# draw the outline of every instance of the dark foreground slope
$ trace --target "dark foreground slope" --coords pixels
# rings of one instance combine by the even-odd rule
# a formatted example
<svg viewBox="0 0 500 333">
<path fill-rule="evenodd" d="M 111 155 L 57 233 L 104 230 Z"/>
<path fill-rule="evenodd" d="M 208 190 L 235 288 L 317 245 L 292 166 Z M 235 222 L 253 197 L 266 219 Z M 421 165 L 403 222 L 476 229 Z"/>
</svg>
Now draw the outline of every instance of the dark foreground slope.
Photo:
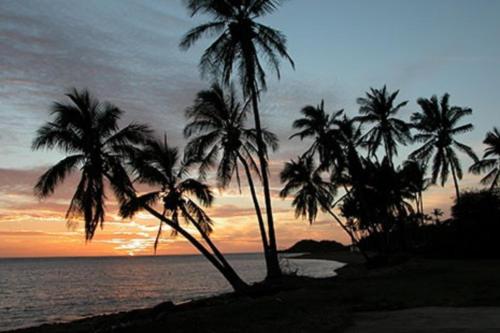
<svg viewBox="0 0 500 333">
<path fill-rule="evenodd" d="M 351 264 L 341 269 L 338 277 L 318 280 L 289 277 L 282 286 L 283 290 L 257 297 L 239 297 L 232 295 L 227 295 L 176 306 L 167 303 L 155 308 L 87 319 L 67 324 L 50 325 L 19 331 L 24 333 L 33 332 L 195 332 L 261 332 L 271 330 L 275 332 L 341 332 L 351 324 L 356 312 L 390 310 L 427 306 L 468 307 L 473 306 L 500 306 L 500 260 L 465 261 L 461 260 L 432 260 L 416 259 L 398 266 L 367 270 L 362 265 Z"/>
</svg>

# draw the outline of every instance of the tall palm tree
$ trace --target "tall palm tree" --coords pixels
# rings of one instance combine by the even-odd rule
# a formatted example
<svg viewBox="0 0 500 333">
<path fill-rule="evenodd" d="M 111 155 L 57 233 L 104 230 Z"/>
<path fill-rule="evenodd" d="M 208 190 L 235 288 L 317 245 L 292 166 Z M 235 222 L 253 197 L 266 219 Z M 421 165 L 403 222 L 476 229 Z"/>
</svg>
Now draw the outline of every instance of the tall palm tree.
<svg viewBox="0 0 500 333">
<path fill-rule="evenodd" d="M 253 156 L 256 152 L 256 134 L 254 129 L 247 129 L 246 124 L 249 110 L 247 104 L 243 105 L 237 101 L 236 93 L 231 85 L 227 96 L 220 85 L 214 84 L 211 89 L 202 91 L 198 93 L 193 105 L 186 110 L 186 116 L 190 122 L 185 126 L 184 133 L 189 140 L 185 152 L 189 159 L 199 164 L 200 175 L 204 176 L 208 168 L 218 165 L 216 175 L 219 187 L 224 189 L 235 176 L 239 186 L 241 184 L 238 165 L 242 165 L 247 179 L 256 213 L 265 256 L 268 267 L 272 265 L 269 256 L 269 246 L 263 218 L 253 179 L 252 171 L 260 178 L 258 167 Z M 272 133 L 264 129 L 263 134 L 266 145 L 274 150 L 278 147 L 277 137 Z"/>
<path fill-rule="evenodd" d="M 473 129 L 473 125 L 469 123 L 464 125 L 458 125 L 459 121 L 465 116 L 470 115 L 473 111 L 469 108 L 465 108 L 449 105 L 449 94 L 445 93 L 440 101 L 434 94 L 430 99 L 420 98 L 417 102 L 421 108 L 421 112 L 414 113 L 411 118 L 415 128 L 419 133 L 414 136 L 415 142 L 423 142 L 422 146 L 410 154 L 410 159 L 418 160 L 427 163 L 433 157 L 432 168 L 432 183 L 436 184 L 439 177 L 443 187 L 451 170 L 454 182 L 456 195 L 457 200 L 461 199 L 458 180 L 462 178 L 463 174 L 460 162 L 457 156 L 455 149 L 459 150 L 467 155 L 475 161 L 479 160 L 472 149 L 468 146 L 455 140 L 455 135 L 468 132 Z"/>
<path fill-rule="evenodd" d="M 141 146 L 150 140 L 150 129 L 145 125 L 131 124 L 121 129 L 117 125 L 123 111 L 109 103 L 100 103 L 86 91 L 78 91 L 74 89 L 67 95 L 72 103 L 54 103 L 50 111 L 54 119 L 44 125 L 38 130 L 32 146 L 35 150 L 44 148 L 60 150 L 69 155 L 45 172 L 40 178 L 35 186 L 35 193 L 41 198 L 47 197 L 73 172 L 80 171 L 80 179 L 66 215 L 69 224 L 74 218 L 83 217 L 85 224 L 85 239 L 91 241 L 98 225 L 102 226 L 105 219 L 105 183 L 109 184 L 121 206 L 130 210 L 131 201 L 135 203 L 135 207 L 141 207 L 171 227 L 188 240 L 221 272 L 236 291 L 246 291 L 246 285 L 227 268 L 194 237 L 178 223 L 170 219 L 150 206 L 155 197 L 142 197 L 138 201 L 133 185 L 123 164 L 125 156 L 137 150 L 137 145 Z M 209 231 L 210 223 L 199 223 L 199 228 Z M 194 218 L 203 217 L 201 213 L 198 217 L 193 209 Z M 198 189 L 199 193 L 208 197 L 202 190 Z"/>
<path fill-rule="evenodd" d="M 500 131 L 495 127 L 492 131 L 488 132 L 483 142 L 487 146 L 484 152 L 483 159 L 477 162 L 472 166 L 471 165 L 470 171 L 476 174 L 480 174 L 488 171 L 487 175 L 482 178 L 481 183 L 486 185 L 490 185 L 490 190 L 492 191 L 500 186 Z"/>
<path fill-rule="evenodd" d="M 363 124 L 371 124 L 375 125 L 366 133 L 366 138 L 369 143 L 369 147 L 370 153 L 374 156 L 381 145 L 383 144 L 385 152 L 390 164 L 392 165 L 393 157 L 397 155 L 397 143 L 405 145 L 411 141 L 410 126 L 402 120 L 396 117 L 401 108 L 407 105 L 408 101 L 404 101 L 396 105 L 396 99 L 400 91 L 398 90 L 392 93 L 388 92 L 386 86 L 381 89 L 377 89 L 371 88 L 364 98 L 358 98 L 356 102 L 360 105 L 359 111 L 361 115 L 355 118 Z"/>
<path fill-rule="evenodd" d="M 91 240 L 98 225 L 102 225 L 105 218 L 105 182 L 108 177 L 124 178 L 120 184 L 111 183 L 111 187 L 120 201 L 124 200 L 123 191 L 118 187 L 127 185 L 126 171 L 122 167 L 120 157 L 115 148 L 124 145 L 133 145 L 143 143 L 149 135 L 150 131 L 146 125 L 132 124 L 120 129 L 117 122 L 124 112 L 117 107 L 108 103 L 101 103 L 85 90 L 79 91 L 74 89 L 66 95 L 70 99 L 71 103 L 54 103 L 51 108 L 52 121 L 48 122 L 39 129 L 32 144 L 34 150 L 45 148 L 50 149 L 57 149 L 69 155 L 45 172 L 39 179 L 35 187 L 35 192 L 41 199 L 50 196 L 58 186 L 73 172 L 80 171 L 80 179 L 66 214 L 69 224 L 74 218 L 83 217 L 85 224 L 85 240 Z"/>
<path fill-rule="evenodd" d="M 318 210 L 328 213 L 349 236 L 353 245 L 358 245 L 358 240 L 351 229 L 347 227 L 334 212 L 332 208 L 334 198 L 336 193 L 336 186 L 329 181 L 325 181 L 322 176 L 322 168 L 315 165 L 313 156 L 309 155 L 304 155 L 296 161 L 293 160 L 286 163 L 280 175 L 281 182 L 285 184 L 279 195 L 283 198 L 291 195 L 295 196 L 291 204 L 295 207 L 295 213 L 296 217 L 306 217 L 312 225 L 317 216 Z"/>
<path fill-rule="evenodd" d="M 180 44 L 181 48 L 187 49 L 204 36 L 217 36 L 214 42 L 206 49 L 201 58 L 200 63 L 202 75 L 211 74 L 226 84 L 230 82 L 235 67 L 238 71 L 243 93 L 251 98 L 255 124 L 258 153 L 267 217 L 270 254 L 273 261 L 272 270 L 268 271 L 268 278 L 278 277 L 281 275 L 277 253 L 277 245 L 274 226 L 266 153 L 258 105 L 261 90 L 266 90 L 266 75 L 260 59 L 265 58 L 280 79 L 279 59 L 284 57 L 294 67 L 293 61 L 287 52 L 285 35 L 279 31 L 257 22 L 258 19 L 275 11 L 280 4 L 281 0 L 255 0 L 237 1 L 229 0 L 225 1 L 215 0 L 184 0 L 192 16 L 201 13 L 206 14 L 211 17 L 212 21 L 198 26 L 187 32 Z"/>
</svg>

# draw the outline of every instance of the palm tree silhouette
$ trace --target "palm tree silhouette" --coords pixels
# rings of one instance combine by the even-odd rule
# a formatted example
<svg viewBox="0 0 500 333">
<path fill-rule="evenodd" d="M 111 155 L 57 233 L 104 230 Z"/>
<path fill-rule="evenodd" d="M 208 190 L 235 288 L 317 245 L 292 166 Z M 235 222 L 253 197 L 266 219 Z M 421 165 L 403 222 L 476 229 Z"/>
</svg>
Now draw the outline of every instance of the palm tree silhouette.
<svg viewBox="0 0 500 333">
<path fill-rule="evenodd" d="M 321 175 L 322 171 L 322 167 L 316 167 L 313 156 L 309 155 L 304 155 L 296 161 L 292 160 L 286 163 L 280 175 L 281 182 L 285 184 L 284 188 L 281 190 L 280 195 L 283 199 L 293 194 L 294 198 L 292 204 L 295 208 L 295 213 L 296 217 L 306 217 L 311 225 L 316 219 L 318 210 L 328 213 L 348 235 L 351 239 L 353 245 L 358 245 L 358 241 L 354 234 L 340 219 L 332 209 L 333 202 L 336 192 L 336 187 L 333 183 L 324 180 Z"/>
<path fill-rule="evenodd" d="M 470 171 L 476 174 L 488 172 L 487 175 L 482 178 L 481 183 L 486 185 L 490 185 L 490 191 L 492 191 L 500 185 L 500 134 L 499 130 L 495 127 L 492 131 L 488 132 L 483 142 L 487 146 L 484 152 L 483 159 L 476 162 L 472 167 L 471 165 Z"/>
<path fill-rule="evenodd" d="M 364 98 L 358 98 L 357 102 L 360 106 L 359 111 L 361 116 L 354 118 L 364 124 L 375 124 L 366 134 L 366 139 L 369 144 L 369 152 L 374 157 L 379 147 L 383 144 L 388 161 L 392 166 L 393 157 L 397 155 L 397 143 L 405 145 L 411 141 L 410 126 L 402 120 L 396 117 L 401 108 L 408 104 L 407 100 L 396 105 L 395 101 L 400 91 L 398 90 L 392 93 L 388 92 L 386 86 L 381 89 L 375 89 L 371 88 Z"/>
<path fill-rule="evenodd" d="M 120 206 L 120 215 L 125 218 L 130 218 L 140 211 L 161 202 L 163 209 L 162 216 L 167 217 L 173 227 L 173 235 L 180 233 L 201 251 L 205 256 L 226 278 L 231 284 L 235 290 L 242 290 L 247 287 L 212 241 L 209 236 L 212 231 L 212 221 L 201 206 L 208 207 L 213 203 L 213 194 L 208 185 L 193 178 L 188 177 L 188 169 L 184 160 L 181 164 L 178 150 L 169 146 L 165 135 L 164 141 L 150 140 L 140 148 L 129 148 L 126 153 L 130 164 L 136 176 L 135 182 L 146 184 L 157 189 L 157 190 L 138 196 L 131 197 Z M 213 253 L 211 254 L 180 225 L 180 220 L 194 226 Z M 155 243 L 156 248 L 162 230 L 160 226 Z"/>
<path fill-rule="evenodd" d="M 402 172 L 404 178 L 408 183 L 415 197 L 415 201 L 416 211 L 420 216 L 422 224 L 424 224 L 425 218 L 424 211 L 423 192 L 430 186 L 431 180 L 425 177 L 426 173 L 427 166 L 423 163 L 413 160 L 408 160 L 403 163 L 403 167 Z"/>
<path fill-rule="evenodd" d="M 437 226 L 438 225 L 440 224 L 440 216 L 441 218 L 444 214 L 444 213 L 441 209 L 437 208 L 434 208 L 431 213 L 434 217 L 434 220 Z"/>
<path fill-rule="evenodd" d="M 184 130 L 185 137 L 190 139 L 184 152 L 189 159 L 199 164 L 200 175 L 204 176 L 208 168 L 213 167 L 218 163 L 216 175 L 219 188 L 226 188 L 235 175 L 239 187 L 240 181 L 238 165 L 242 165 L 247 179 L 256 213 L 265 256 L 268 267 L 272 265 L 269 256 L 269 246 L 263 218 L 253 179 L 252 171 L 260 178 L 259 170 L 253 156 L 256 152 L 256 134 L 254 129 L 249 129 L 245 126 L 249 111 L 247 102 L 243 105 L 237 101 L 236 93 L 231 85 L 227 97 L 220 85 L 214 84 L 210 89 L 199 92 L 193 106 L 186 110 L 186 115 L 189 121 Z M 267 146 L 274 150 L 278 147 L 277 136 L 263 128 L 263 138 Z"/>
<path fill-rule="evenodd" d="M 265 58 L 280 79 L 279 59 L 284 57 L 294 67 L 293 61 L 287 52 L 286 43 L 286 37 L 279 31 L 257 22 L 258 19 L 275 11 L 280 4 L 279 0 L 222 1 L 217 0 L 184 0 L 192 16 L 202 12 L 212 17 L 213 21 L 198 26 L 187 32 L 180 44 L 181 48 L 187 49 L 204 36 L 217 36 L 215 40 L 204 52 L 200 61 L 200 67 L 203 75 L 211 74 L 226 84 L 230 82 L 234 68 L 238 68 L 243 93 L 251 98 L 255 123 L 258 154 L 265 200 L 268 228 L 269 250 L 272 261 L 272 270 L 268 271 L 268 278 L 277 277 L 281 275 L 278 258 L 273 216 L 265 145 L 258 106 L 260 91 L 266 89 L 266 74 L 260 58 Z"/>
<path fill-rule="evenodd" d="M 413 208 L 407 200 L 413 198 L 412 188 L 403 175 L 403 170 L 399 168 L 395 170 L 386 157 L 380 162 L 371 160 L 367 158 L 361 159 L 361 169 L 357 171 L 356 176 L 351 176 L 354 180 L 354 185 L 350 195 L 344 201 L 341 206 L 341 212 L 347 218 L 355 222 L 357 229 L 366 231 L 370 234 L 382 234 L 384 238 L 383 247 L 381 245 L 381 251 L 387 251 L 389 244 L 389 235 L 398 225 L 401 232 L 402 243 L 404 246 L 404 223 L 408 216 L 413 212 Z"/>
<path fill-rule="evenodd" d="M 471 131 L 474 127 L 470 123 L 458 126 L 458 122 L 465 116 L 470 115 L 473 111 L 469 108 L 465 108 L 449 105 L 449 94 L 445 93 L 439 102 L 435 95 L 429 99 L 421 98 L 417 101 L 421 108 L 421 112 L 413 114 L 411 119 L 415 127 L 419 133 L 414 136 L 415 141 L 425 143 L 410 155 L 410 159 L 419 160 L 427 163 L 433 155 L 432 172 L 432 183 L 436 183 L 438 178 L 440 178 L 442 187 L 446 183 L 450 170 L 452 174 L 454 182 L 457 200 L 461 199 L 458 180 L 462 178 L 463 174 L 460 162 L 455 151 L 456 148 L 467 155 L 475 161 L 478 160 L 476 155 L 470 147 L 454 139 L 454 136 L 460 134 Z"/>
<path fill-rule="evenodd" d="M 124 112 L 117 107 L 108 103 L 100 103 L 85 90 L 79 91 L 74 89 L 66 95 L 72 103 L 54 103 L 51 108 L 51 115 L 55 118 L 39 129 L 32 144 L 34 150 L 45 148 L 50 149 L 57 149 L 69 155 L 47 170 L 39 179 L 35 187 L 35 192 L 41 199 L 50 196 L 59 184 L 63 182 L 71 173 L 80 170 L 80 179 L 66 214 L 67 221 L 71 224 L 75 218 L 83 217 L 85 224 L 85 240 L 91 240 L 98 225 L 102 225 L 105 218 L 105 181 L 111 177 L 121 179 L 120 183 L 111 183 L 111 187 L 116 195 L 117 199 L 121 202 L 125 199 L 122 187 L 131 186 L 121 162 L 120 155 L 116 148 L 125 145 L 131 145 L 143 143 L 149 135 L 150 131 L 146 125 L 131 124 L 119 130 L 117 121 Z"/>
<path fill-rule="evenodd" d="M 343 164 L 343 159 L 338 157 L 342 155 L 342 150 L 335 136 L 335 126 L 338 119 L 343 113 L 343 109 L 335 112 L 330 115 L 325 112 L 323 99 L 318 106 L 306 105 L 300 112 L 304 117 L 294 120 L 292 127 L 300 131 L 294 134 L 290 138 L 298 137 L 302 140 L 307 137 L 314 137 L 313 142 L 310 148 L 306 151 L 305 155 L 311 155 L 318 153 L 319 159 L 322 165 L 326 168 L 330 167 L 330 164 L 336 164 L 338 166 Z"/>
<path fill-rule="evenodd" d="M 110 103 L 100 103 L 85 90 L 80 92 L 74 89 L 67 95 L 72 103 L 54 103 L 51 112 L 55 119 L 40 127 L 32 145 L 35 150 L 44 148 L 60 150 L 69 155 L 45 172 L 40 178 L 35 186 L 35 193 L 41 198 L 47 197 L 72 173 L 79 169 L 81 176 L 75 192 L 66 215 L 69 224 L 76 218 L 83 217 L 85 224 L 85 239 L 91 240 L 98 225 L 102 225 L 105 219 L 105 181 L 109 184 L 118 200 L 123 214 L 142 208 L 183 236 L 205 256 L 223 275 L 237 292 L 246 290 L 246 284 L 232 273 L 229 266 L 225 266 L 194 237 L 177 222 L 168 218 L 150 206 L 157 199 L 154 195 L 137 197 L 132 183 L 124 166 L 125 156 L 132 157 L 145 144 L 151 140 L 149 128 L 144 125 L 132 124 L 120 129 L 117 122 L 124 112 Z M 196 221 L 201 220 L 195 226 L 206 233 L 210 230 L 210 220 L 206 218 L 206 214 L 187 203 L 186 210 Z M 195 191 L 198 197 L 205 198 L 204 203 L 212 200 L 206 188 L 198 186 L 191 181 L 184 185 L 184 192 Z M 144 177 L 148 175 L 146 170 Z"/>
</svg>

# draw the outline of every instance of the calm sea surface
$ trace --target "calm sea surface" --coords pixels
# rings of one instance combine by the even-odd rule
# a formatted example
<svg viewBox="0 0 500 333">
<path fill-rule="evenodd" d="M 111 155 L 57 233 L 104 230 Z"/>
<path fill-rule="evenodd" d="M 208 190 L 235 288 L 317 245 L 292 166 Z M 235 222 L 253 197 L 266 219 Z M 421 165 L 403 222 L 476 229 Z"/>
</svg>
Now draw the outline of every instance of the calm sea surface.
<svg viewBox="0 0 500 333">
<path fill-rule="evenodd" d="M 187 256 L 123 257 L 22 259 L 0 259 L 0 331 L 49 323 L 72 320 L 88 316 L 153 306 L 168 300 L 176 302 L 204 297 L 230 291 L 230 287 L 215 269 L 201 256 Z M 266 274 L 262 254 L 234 254 L 227 257 L 246 282 L 254 282 L 262 280 Z M 283 259 L 283 268 L 308 276 L 324 277 L 334 275 L 333 270 L 339 268 L 342 264 L 330 261 L 312 260 Z"/>
</svg>

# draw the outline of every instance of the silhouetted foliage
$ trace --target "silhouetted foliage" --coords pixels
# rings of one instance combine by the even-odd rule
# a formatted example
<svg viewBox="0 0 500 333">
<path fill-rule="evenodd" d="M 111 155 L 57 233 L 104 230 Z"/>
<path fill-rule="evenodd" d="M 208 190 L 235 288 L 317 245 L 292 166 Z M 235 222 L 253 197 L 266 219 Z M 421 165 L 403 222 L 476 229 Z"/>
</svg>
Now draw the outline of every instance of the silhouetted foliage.
<svg viewBox="0 0 500 333">
<path fill-rule="evenodd" d="M 373 127 L 365 134 L 369 149 L 370 154 L 374 157 L 379 147 L 383 145 L 387 159 L 392 165 L 393 157 L 398 154 L 397 147 L 397 143 L 405 145 L 411 141 L 410 125 L 396 117 L 401 108 L 407 105 L 408 101 L 404 101 L 396 105 L 396 99 L 399 93 L 399 90 L 393 93 L 388 92 L 386 86 L 381 89 L 375 89 L 371 88 L 364 98 L 358 98 L 357 102 L 360 106 L 359 111 L 361 116 L 354 118 L 364 124 L 373 124 Z"/>
<path fill-rule="evenodd" d="M 449 94 L 445 94 L 439 101 L 437 96 L 433 96 L 429 99 L 421 98 L 417 101 L 421 108 L 421 112 L 413 114 L 412 119 L 415 127 L 419 133 L 414 136 L 415 141 L 425 143 L 410 155 L 410 159 L 420 160 L 426 163 L 432 158 L 432 181 L 435 185 L 439 177 L 443 186 L 446 182 L 451 171 L 454 181 L 457 199 L 460 195 L 458 180 L 462 179 L 463 174 L 461 164 L 456 153 L 455 149 L 459 150 L 467 155 L 476 162 L 477 158 L 471 147 L 457 141 L 454 137 L 457 135 L 468 132 L 473 129 L 473 125 L 469 123 L 464 125 L 458 125 L 458 123 L 463 117 L 472 114 L 471 108 L 465 108 L 449 105 Z"/>
<path fill-rule="evenodd" d="M 220 1 L 216 0 L 186 0 L 184 1 L 192 16 L 202 13 L 211 17 L 212 21 L 198 26 L 190 30 L 183 38 L 180 44 L 181 48 L 187 49 L 204 36 L 217 36 L 215 40 L 204 52 L 200 61 L 200 67 L 202 75 L 211 74 L 215 79 L 227 84 L 231 82 L 234 67 L 238 69 L 243 94 L 251 99 L 255 124 L 257 146 L 266 210 L 269 245 L 268 277 L 279 277 L 281 273 L 279 265 L 269 182 L 266 151 L 258 106 L 260 92 L 266 89 L 266 75 L 261 62 L 263 57 L 276 73 L 280 79 L 279 63 L 281 58 L 285 58 L 294 68 L 294 63 L 287 51 L 285 35 L 279 31 L 256 21 L 261 18 L 276 11 L 282 1 L 276 0 Z"/>
<path fill-rule="evenodd" d="M 35 193 L 42 198 L 51 195 L 59 184 L 72 173 L 79 170 L 81 174 L 79 182 L 67 212 L 66 217 L 70 224 L 73 218 L 83 217 L 85 224 L 85 237 L 87 241 L 93 238 L 97 226 L 103 224 L 105 217 L 105 180 L 111 178 L 120 180 L 109 184 L 121 203 L 125 199 L 123 188 L 132 188 L 126 173 L 121 163 L 120 148 L 126 145 L 142 144 L 148 138 L 150 131 L 146 125 L 132 124 L 120 129 L 117 122 L 123 113 L 119 108 L 109 103 L 101 103 L 86 90 L 80 91 L 74 89 L 66 95 L 72 103 L 54 103 L 51 109 L 52 121 L 45 124 L 38 131 L 32 145 L 33 149 L 57 149 L 69 155 L 45 172 L 35 186 Z"/>
<path fill-rule="evenodd" d="M 246 125 L 249 112 L 248 103 L 243 104 L 237 101 L 237 96 L 232 86 L 230 86 L 227 95 L 218 84 L 213 84 L 211 89 L 202 91 L 198 93 L 193 105 L 186 110 L 186 116 L 189 122 L 184 129 L 184 134 L 189 141 L 185 149 L 185 153 L 189 161 L 198 165 L 199 175 L 204 178 L 208 169 L 216 167 L 216 176 L 219 188 L 225 188 L 235 176 L 241 191 L 239 167 L 243 167 L 249 186 L 257 218 L 265 255 L 267 263 L 269 260 L 268 241 L 263 218 L 254 183 L 252 173 L 260 177 L 259 169 L 254 157 L 257 152 L 256 131 L 247 127 Z M 267 148 L 274 150 L 278 149 L 278 139 L 272 132 L 263 129 L 262 133 Z"/>
<path fill-rule="evenodd" d="M 500 187 L 500 133 L 498 129 L 494 127 L 493 131 L 488 132 L 483 142 L 487 146 L 484 153 L 482 160 L 478 161 L 473 165 L 471 166 L 470 171 L 476 174 L 487 173 L 482 179 L 481 183 L 485 185 L 490 185 L 490 189 L 493 190 Z"/>
</svg>

